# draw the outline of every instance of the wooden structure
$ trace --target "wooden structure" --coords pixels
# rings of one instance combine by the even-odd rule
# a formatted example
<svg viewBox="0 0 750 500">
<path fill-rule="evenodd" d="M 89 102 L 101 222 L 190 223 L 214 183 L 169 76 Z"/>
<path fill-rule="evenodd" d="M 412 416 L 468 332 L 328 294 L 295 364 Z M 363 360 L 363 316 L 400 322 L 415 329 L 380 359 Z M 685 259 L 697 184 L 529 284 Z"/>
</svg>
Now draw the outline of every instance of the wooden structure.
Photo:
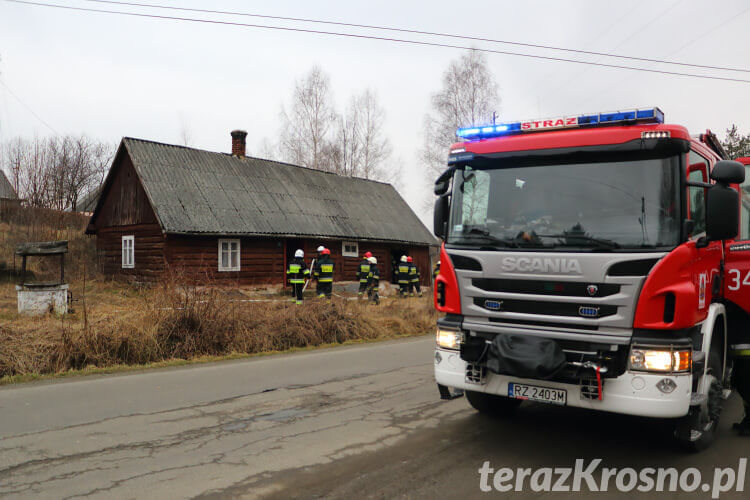
<svg viewBox="0 0 750 500">
<path fill-rule="evenodd" d="M 412 255 L 426 285 L 430 282 L 431 268 L 429 249 L 438 243 L 391 185 L 375 181 L 346 177 L 283 163 L 244 156 L 244 134 L 234 131 L 232 155 L 130 138 L 123 138 L 103 187 L 86 233 L 96 235 L 98 265 L 105 274 L 126 277 L 139 281 L 155 281 L 169 268 L 207 277 L 219 283 L 249 285 L 284 284 L 286 264 L 298 248 L 304 250 L 309 263 L 319 245 L 328 247 L 337 266 L 334 278 L 338 281 L 355 281 L 357 266 L 367 250 L 378 258 L 384 279 L 391 277 L 392 265 L 403 254 Z"/>
<path fill-rule="evenodd" d="M 24 314 L 43 314 L 47 312 L 53 312 L 59 314 L 64 314 L 68 312 L 69 300 L 69 288 L 65 280 L 65 256 L 68 251 L 68 241 L 54 241 L 52 242 L 39 242 L 19 244 L 14 253 L 22 258 L 21 271 L 21 280 L 16 286 L 18 301 L 18 312 Z M 59 280 L 48 282 L 26 282 L 27 258 L 32 256 L 37 257 L 59 257 L 60 267 Z"/>
</svg>

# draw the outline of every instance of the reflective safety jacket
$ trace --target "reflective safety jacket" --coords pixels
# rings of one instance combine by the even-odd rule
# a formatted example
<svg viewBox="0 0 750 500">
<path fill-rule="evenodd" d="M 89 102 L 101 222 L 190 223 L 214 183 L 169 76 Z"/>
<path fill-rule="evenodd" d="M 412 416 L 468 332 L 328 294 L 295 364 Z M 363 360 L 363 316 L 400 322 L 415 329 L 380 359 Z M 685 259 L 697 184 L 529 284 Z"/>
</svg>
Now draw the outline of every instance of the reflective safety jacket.
<svg viewBox="0 0 750 500">
<path fill-rule="evenodd" d="M 378 266 L 375 264 L 371 264 L 368 273 L 368 286 L 378 287 L 379 283 L 380 276 Z"/>
<path fill-rule="evenodd" d="M 367 283 L 371 268 L 370 262 L 365 258 L 359 265 L 358 271 L 357 275 L 360 283 Z"/>
<path fill-rule="evenodd" d="M 409 273 L 410 277 L 410 280 L 412 283 L 419 282 L 420 278 L 420 274 L 418 269 L 414 263 L 409 263 L 410 265 L 410 269 Z"/>
<path fill-rule="evenodd" d="M 410 281 L 410 266 L 408 262 L 399 263 L 397 270 L 397 278 L 399 284 L 408 284 Z"/>
<path fill-rule="evenodd" d="M 309 277 L 310 273 L 308 267 L 302 258 L 295 257 L 289 264 L 287 271 L 288 280 L 290 284 L 300 284 L 305 282 L 305 279 Z"/>
<path fill-rule="evenodd" d="M 315 277 L 317 278 L 319 283 L 333 282 L 333 273 L 335 265 L 333 261 L 327 256 L 323 256 L 318 262 L 316 266 L 315 273 Z"/>
<path fill-rule="evenodd" d="M 440 265 L 438 262 L 435 267 L 433 271 L 433 278 L 435 278 L 439 275 L 440 269 Z"/>
<path fill-rule="evenodd" d="M 750 342 L 745 344 L 735 344 L 730 346 L 730 355 L 736 357 L 750 358 Z"/>
</svg>

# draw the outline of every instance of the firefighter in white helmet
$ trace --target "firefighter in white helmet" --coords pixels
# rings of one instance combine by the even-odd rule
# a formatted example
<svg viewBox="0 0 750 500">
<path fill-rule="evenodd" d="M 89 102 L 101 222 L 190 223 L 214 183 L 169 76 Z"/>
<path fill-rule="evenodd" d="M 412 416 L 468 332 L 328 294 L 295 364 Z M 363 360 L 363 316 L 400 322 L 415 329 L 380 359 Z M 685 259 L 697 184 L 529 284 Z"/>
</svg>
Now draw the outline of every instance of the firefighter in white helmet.
<svg viewBox="0 0 750 500">
<path fill-rule="evenodd" d="M 368 276 L 367 291 L 368 298 L 376 304 L 379 304 L 379 283 L 380 275 L 376 257 L 372 256 L 367 258 L 370 265 Z"/>
<path fill-rule="evenodd" d="M 312 265 L 312 279 L 314 279 L 316 283 L 316 288 L 315 292 L 316 296 L 320 296 L 320 285 L 319 276 L 320 272 L 319 265 L 323 252 L 326 248 L 321 244 L 317 249 L 317 256 Z"/>
<path fill-rule="evenodd" d="M 303 299 L 302 293 L 306 279 L 308 279 L 310 274 L 308 267 L 304 261 L 304 250 L 298 249 L 295 253 L 293 258 L 289 264 L 287 271 L 288 280 L 293 289 L 296 304 L 301 304 Z"/>
<path fill-rule="evenodd" d="M 405 255 L 403 255 L 397 268 L 397 279 L 399 286 L 399 292 L 402 297 L 406 297 L 409 293 L 410 277 L 410 269 L 411 267 L 408 262 L 408 257 Z"/>
</svg>

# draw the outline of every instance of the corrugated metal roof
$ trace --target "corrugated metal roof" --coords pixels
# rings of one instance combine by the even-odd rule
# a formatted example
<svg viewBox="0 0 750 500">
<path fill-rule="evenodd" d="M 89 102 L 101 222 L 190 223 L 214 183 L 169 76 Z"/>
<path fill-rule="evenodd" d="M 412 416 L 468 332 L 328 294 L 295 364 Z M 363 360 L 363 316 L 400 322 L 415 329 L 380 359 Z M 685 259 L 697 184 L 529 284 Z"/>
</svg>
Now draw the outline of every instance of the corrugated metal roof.
<svg viewBox="0 0 750 500">
<path fill-rule="evenodd" d="M 238 158 L 231 155 L 125 137 L 123 141 L 164 230 L 169 233 L 197 233 L 251 235 L 291 235 L 392 241 L 433 245 L 437 242 L 394 188 L 389 184 L 357 178 L 346 177 L 283 163 L 249 157 Z"/>
<path fill-rule="evenodd" d="M 11 184 L 2 170 L 0 170 L 0 198 L 5 199 L 17 199 L 17 195 Z"/>
<path fill-rule="evenodd" d="M 76 207 L 76 212 L 93 212 L 97 205 L 100 194 L 101 194 L 102 186 L 93 189 L 87 193 L 77 202 Z"/>
</svg>

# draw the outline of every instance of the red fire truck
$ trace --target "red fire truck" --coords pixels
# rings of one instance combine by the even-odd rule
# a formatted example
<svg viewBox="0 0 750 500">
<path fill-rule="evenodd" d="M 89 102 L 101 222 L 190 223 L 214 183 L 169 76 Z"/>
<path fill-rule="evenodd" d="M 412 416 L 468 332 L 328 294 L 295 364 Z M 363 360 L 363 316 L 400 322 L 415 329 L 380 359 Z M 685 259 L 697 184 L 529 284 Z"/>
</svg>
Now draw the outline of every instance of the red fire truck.
<svg viewBox="0 0 750 500">
<path fill-rule="evenodd" d="M 750 333 L 750 183 L 749 166 L 728 159 L 715 135 L 709 132 L 692 137 L 684 126 L 667 124 L 659 107 L 498 124 L 458 129 L 459 141 L 450 148 L 447 170 L 436 180 L 435 234 L 443 239 L 440 272 L 435 281 L 435 307 L 446 315 L 438 321 L 435 375 L 442 398 L 464 393 L 475 410 L 500 415 L 511 415 L 524 400 L 642 416 L 675 419 L 675 437 L 689 448 L 702 449 L 712 443 L 724 400 L 729 397 L 732 362 L 726 353 L 733 338 Z"/>
</svg>

